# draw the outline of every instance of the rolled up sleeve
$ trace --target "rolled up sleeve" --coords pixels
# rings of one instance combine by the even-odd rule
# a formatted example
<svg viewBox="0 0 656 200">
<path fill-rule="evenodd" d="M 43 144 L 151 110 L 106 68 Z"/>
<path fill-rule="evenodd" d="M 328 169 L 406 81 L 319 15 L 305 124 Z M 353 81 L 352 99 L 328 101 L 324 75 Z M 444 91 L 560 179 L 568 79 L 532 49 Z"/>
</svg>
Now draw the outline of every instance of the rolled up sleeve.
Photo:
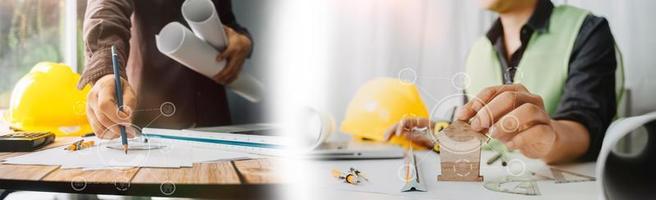
<svg viewBox="0 0 656 200">
<path fill-rule="evenodd" d="M 600 150 L 605 133 L 615 115 L 617 108 L 615 89 L 615 72 L 617 65 L 615 54 L 615 43 L 608 23 L 604 18 L 593 16 L 587 16 L 576 40 L 570 61 L 569 70 L 564 92 L 557 110 L 553 118 L 559 120 L 569 120 L 578 122 L 587 128 L 590 138 L 590 143 L 587 152 L 579 159 L 584 160 L 595 160 Z"/>
<path fill-rule="evenodd" d="M 132 0 L 89 0 L 87 6 L 83 24 L 83 34 L 84 52 L 86 61 L 84 70 L 80 81 L 77 88 L 82 88 L 89 84 L 93 84 L 100 78 L 105 75 L 113 73 L 111 57 L 111 47 L 115 45 L 121 66 L 122 76 L 126 79 L 125 67 L 129 54 L 130 45 L 129 47 L 131 20 L 134 6 Z"/>
</svg>

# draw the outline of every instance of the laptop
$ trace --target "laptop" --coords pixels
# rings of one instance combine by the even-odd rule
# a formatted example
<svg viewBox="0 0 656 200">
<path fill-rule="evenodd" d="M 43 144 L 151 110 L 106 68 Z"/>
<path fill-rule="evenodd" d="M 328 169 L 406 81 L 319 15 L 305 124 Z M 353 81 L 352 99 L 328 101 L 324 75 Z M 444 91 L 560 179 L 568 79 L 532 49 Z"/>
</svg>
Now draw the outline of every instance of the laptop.
<svg viewBox="0 0 656 200">
<path fill-rule="evenodd" d="M 343 142 L 325 142 L 316 149 L 307 153 L 305 157 L 310 159 L 325 160 L 349 160 L 372 159 L 394 159 L 403 158 L 405 150 L 399 146 L 395 145 L 373 142 L 341 141 Z"/>
</svg>

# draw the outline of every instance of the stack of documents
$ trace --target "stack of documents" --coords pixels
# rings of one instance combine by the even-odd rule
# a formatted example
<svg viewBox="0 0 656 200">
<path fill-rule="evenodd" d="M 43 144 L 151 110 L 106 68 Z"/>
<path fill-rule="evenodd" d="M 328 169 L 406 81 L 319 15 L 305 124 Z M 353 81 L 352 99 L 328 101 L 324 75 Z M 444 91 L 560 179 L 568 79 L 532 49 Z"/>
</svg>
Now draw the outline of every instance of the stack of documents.
<svg viewBox="0 0 656 200">
<path fill-rule="evenodd" d="M 188 142 L 153 138 L 149 140 L 148 144 L 136 142 L 132 142 L 131 145 L 154 146 L 161 147 L 147 150 L 130 150 L 127 155 L 121 150 L 108 148 L 108 146 L 120 145 L 120 142 L 115 140 L 111 141 L 102 140 L 94 138 L 90 138 L 90 140 L 95 140 L 96 144 L 94 147 L 77 151 L 70 151 L 63 149 L 66 147 L 59 147 L 19 156 L 6 159 L 3 163 L 12 164 L 53 165 L 59 165 L 63 168 L 102 168 L 125 167 L 153 167 L 170 168 L 191 167 L 193 163 L 205 162 L 223 160 L 231 160 L 264 157 L 259 155 L 221 150 L 207 145 L 203 145 L 192 142 Z"/>
</svg>

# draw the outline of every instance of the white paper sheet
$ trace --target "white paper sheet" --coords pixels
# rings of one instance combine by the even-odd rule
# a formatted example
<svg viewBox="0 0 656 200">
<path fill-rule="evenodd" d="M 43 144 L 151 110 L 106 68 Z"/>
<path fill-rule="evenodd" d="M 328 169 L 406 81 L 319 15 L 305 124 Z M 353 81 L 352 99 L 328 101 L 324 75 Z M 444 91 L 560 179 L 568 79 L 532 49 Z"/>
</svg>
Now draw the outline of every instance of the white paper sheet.
<svg viewBox="0 0 656 200">
<path fill-rule="evenodd" d="M 159 51 L 171 58 L 195 71 L 208 77 L 212 77 L 219 73 L 226 64 L 225 60 L 218 63 L 215 59 L 219 52 L 207 43 L 197 37 L 187 28 L 178 22 L 171 22 L 164 27 L 156 37 L 156 44 Z M 239 95 L 252 102 L 259 102 L 264 91 L 262 83 L 250 74 L 241 72 L 238 78 L 226 86 Z"/>
<path fill-rule="evenodd" d="M 226 47 L 228 42 L 226 38 L 222 22 L 220 20 L 216 11 L 215 6 L 210 0 L 186 0 L 182 5 L 181 11 L 183 16 L 196 36 L 205 41 L 218 50 L 221 51 Z"/>
<path fill-rule="evenodd" d="M 119 167 L 151 167 L 168 168 L 191 167 L 193 163 L 221 160 L 227 160 L 251 158 L 257 158 L 261 156 L 235 152 L 222 151 L 215 149 L 198 147 L 192 144 L 179 143 L 171 140 L 161 140 L 151 139 L 150 142 L 164 145 L 164 148 L 151 150 L 137 150 L 129 151 L 127 155 L 122 151 L 106 148 L 106 146 L 115 144 L 118 141 L 104 141 L 88 138 L 96 141 L 97 146 L 79 151 L 68 151 L 61 147 L 40 151 L 6 159 L 4 163 L 13 164 L 54 165 L 59 165 L 63 168 L 92 168 L 97 169 Z"/>
</svg>

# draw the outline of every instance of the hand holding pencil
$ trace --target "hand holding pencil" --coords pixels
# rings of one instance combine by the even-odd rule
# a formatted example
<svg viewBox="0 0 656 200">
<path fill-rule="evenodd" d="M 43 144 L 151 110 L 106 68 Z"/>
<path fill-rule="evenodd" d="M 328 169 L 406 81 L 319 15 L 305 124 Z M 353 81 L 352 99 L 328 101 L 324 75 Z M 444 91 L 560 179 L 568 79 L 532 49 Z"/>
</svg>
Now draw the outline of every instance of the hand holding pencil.
<svg viewBox="0 0 656 200">
<path fill-rule="evenodd" d="M 136 95 L 126 80 L 121 78 L 123 89 L 123 110 L 119 111 L 116 104 L 115 87 L 115 80 L 113 74 L 108 74 L 99 79 L 94 85 L 87 99 L 87 106 L 86 111 L 89 122 L 96 136 L 102 139 L 115 139 L 120 137 L 120 131 L 117 124 L 130 124 L 131 120 L 132 112 L 135 108 L 136 104 Z M 135 131 L 132 127 L 126 129 L 128 137 L 135 137 Z"/>
<path fill-rule="evenodd" d="M 88 96 L 86 111 L 88 119 L 96 136 L 102 139 L 115 139 L 120 137 L 121 130 L 120 125 L 130 124 L 132 113 L 136 106 L 136 94 L 128 82 L 124 78 L 120 78 L 120 71 L 118 70 L 119 74 L 108 74 L 100 78 L 94 83 L 91 91 Z M 128 138 L 136 137 L 136 129 L 125 126 L 125 131 Z M 122 94 L 121 96 L 122 106 L 118 106 L 119 100 L 116 94 Z M 116 62 L 117 66 L 120 70 L 120 62 L 117 55 Z M 117 93 L 117 85 L 120 85 L 120 92 Z M 119 52 L 114 49 L 115 54 Z"/>
</svg>

